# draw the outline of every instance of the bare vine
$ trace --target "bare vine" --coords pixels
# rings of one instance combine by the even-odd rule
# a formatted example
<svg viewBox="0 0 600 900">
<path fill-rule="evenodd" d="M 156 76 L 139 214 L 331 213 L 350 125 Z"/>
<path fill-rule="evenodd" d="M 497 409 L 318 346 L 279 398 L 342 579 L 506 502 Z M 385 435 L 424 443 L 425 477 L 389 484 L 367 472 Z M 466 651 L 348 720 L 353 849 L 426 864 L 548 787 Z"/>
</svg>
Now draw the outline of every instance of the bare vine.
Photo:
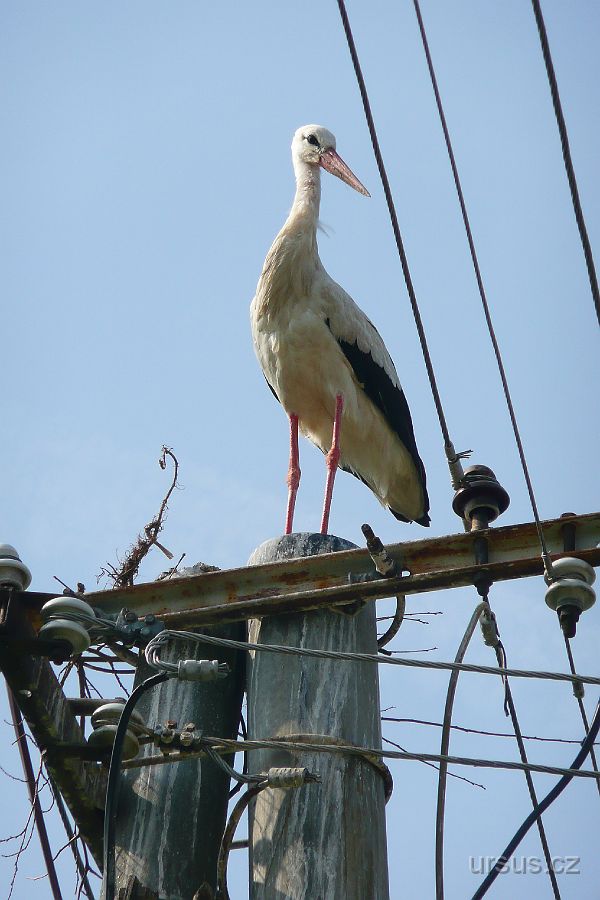
<svg viewBox="0 0 600 900">
<path fill-rule="evenodd" d="M 158 462 L 163 471 L 167 465 L 167 458 L 171 459 L 174 468 L 172 482 L 162 502 L 158 514 L 143 528 L 143 534 L 138 535 L 136 543 L 132 546 L 127 555 L 118 568 L 110 564 L 102 568 L 98 577 L 108 577 L 112 580 L 114 589 L 132 586 L 137 575 L 140 565 L 152 546 L 156 546 L 171 560 L 174 555 L 158 541 L 158 536 L 162 530 L 169 499 L 176 486 L 179 466 L 178 461 L 171 449 L 163 445 L 161 457 Z"/>
</svg>

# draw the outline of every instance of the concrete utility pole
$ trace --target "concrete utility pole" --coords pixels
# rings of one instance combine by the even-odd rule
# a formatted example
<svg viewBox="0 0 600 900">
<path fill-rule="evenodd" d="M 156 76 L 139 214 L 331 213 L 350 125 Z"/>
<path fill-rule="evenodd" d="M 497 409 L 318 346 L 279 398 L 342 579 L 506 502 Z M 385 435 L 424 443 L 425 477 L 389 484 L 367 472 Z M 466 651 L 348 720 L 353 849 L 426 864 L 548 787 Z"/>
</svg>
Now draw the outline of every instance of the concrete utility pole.
<svg viewBox="0 0 600 900">
<path fill-rule="evenodd" d="M 291 792 L 265 788 L 250 807 L 250 898 L 260 900 L 389 900 L 383 774 L 366 759 L 336 755 L 264 750 L 249 754 L 249 771 L 265 772 L 272 766 L 304 766 L 320 774 L 322 780 Z M 248 730 L 251 739 L 282 738 L 381 747 L 380 711 L 377 667 L 371 664 L 296 657 L 257 652 L 252 654 L 248 683 Z M 375 604 L 358 605 L 252 620 L 248 637 L 251 642 L 370 653 L 377 653 Z M 355 545 L 330 535 L 292 534 L 266 542 L 251 556 L 250 565 L 350 549 Z"/>
<path fill-rule="evenodd" d="M 216 865 L 221 838 L 225 827 L 228 803 L 229 777 L 210 760 L 196 759 L 123 772 L 117 825 L 116 844 L 117 895 L 121 898 L 167 898 L 171 900 L 191 900 L 205 882 L 213 891 L 216 887 Z M 173 720 L 180 729 L 189 722 L 209 734 L 236 737 L 240 718 L 244 665 L 243 655 L 233 650 L 219 650 L 218 658 L 230 666 L 231 674 L 220 682 L 205 684 L 170 679 L 142 697 L 136 709 L 150 726 Z M 215 647 L 182 640 L 166 647 L 160 652 L 163 660 L 176 663 L 179 659 L 215 658 Z M 244 640 L 244 629 L 242 624 L 205 630 L 218 636 Z M 144 662 L 139 665 L 136 684 L 154 672 Z M 143 748 L 143 755 L 156 754 L 155 748 L 150 744 Z M 197 574 L 193 567 L 182 571 L 183 576 Z M 211 896 L 207 889 L 201 896 Z"/>
</svg>

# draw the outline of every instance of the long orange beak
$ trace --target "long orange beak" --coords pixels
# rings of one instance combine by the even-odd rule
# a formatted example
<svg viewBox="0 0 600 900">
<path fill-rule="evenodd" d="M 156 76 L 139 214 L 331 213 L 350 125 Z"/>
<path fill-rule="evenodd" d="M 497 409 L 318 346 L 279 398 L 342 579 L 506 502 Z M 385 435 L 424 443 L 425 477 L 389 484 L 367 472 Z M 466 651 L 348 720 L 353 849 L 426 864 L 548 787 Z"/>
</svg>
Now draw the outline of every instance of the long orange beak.
<svg viewBox="0 0 600 900">
<path fill-rule="evenodd" d="M 362 184 L 334 149 L 330 148 L 322 153 L 319 163 L 325 170 L 339 178 L 360 193 L 367 197 L 371 196 L 366 188 Z"/>
</svg>

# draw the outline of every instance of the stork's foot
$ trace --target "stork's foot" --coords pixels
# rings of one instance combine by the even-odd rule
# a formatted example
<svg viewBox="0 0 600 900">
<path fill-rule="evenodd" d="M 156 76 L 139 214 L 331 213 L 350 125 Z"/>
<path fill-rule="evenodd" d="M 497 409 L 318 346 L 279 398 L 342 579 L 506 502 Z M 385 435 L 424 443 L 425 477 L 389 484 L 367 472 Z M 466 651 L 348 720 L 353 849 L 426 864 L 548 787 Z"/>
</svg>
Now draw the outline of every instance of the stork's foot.
<svg viewBox="0 0 600 900">
<path fill-rule="evenodd" d="M 339 464 L 340 454 L 340 439 L 341 421 L 344 404 L 342 394 L 336 396 L 336 408 L 333 426 L 332 443 L 331 449 L 326 456 L 327 476 L 322 518 L 321 525 L 321 534 L 327 534 L 328 532 L 330 510 L 334 483 L 336 472 Z"/>
</svg>

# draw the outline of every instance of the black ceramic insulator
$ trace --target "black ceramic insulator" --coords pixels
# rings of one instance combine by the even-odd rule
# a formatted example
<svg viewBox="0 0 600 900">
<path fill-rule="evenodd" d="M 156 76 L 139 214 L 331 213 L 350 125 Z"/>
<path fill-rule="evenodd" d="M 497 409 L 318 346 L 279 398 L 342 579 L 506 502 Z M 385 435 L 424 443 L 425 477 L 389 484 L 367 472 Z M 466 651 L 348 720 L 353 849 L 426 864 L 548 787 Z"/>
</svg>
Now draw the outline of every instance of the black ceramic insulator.
<svg viewBox="0 0 600 900">
<path fill-rule="evenodd" d="M 453 510 L 459 516 L 469 522 L 476 510 L 479 519 L 484 518 L 488 523 L 493 521 L 509 507 L 510 498 L 506 490 L 501 486 L 492 470 L 484 465 L 474 465 L 465 470 L 462 485 L 455 494 L 452 503 Z"/>
</svg>

